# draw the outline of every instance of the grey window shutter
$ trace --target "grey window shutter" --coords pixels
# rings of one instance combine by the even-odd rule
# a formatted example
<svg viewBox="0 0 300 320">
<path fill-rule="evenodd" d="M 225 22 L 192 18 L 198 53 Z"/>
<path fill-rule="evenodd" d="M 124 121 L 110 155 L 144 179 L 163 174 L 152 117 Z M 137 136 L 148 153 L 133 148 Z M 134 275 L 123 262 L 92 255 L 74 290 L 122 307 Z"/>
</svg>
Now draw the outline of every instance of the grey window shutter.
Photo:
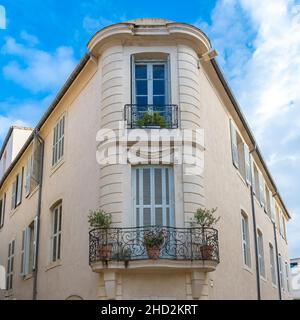
<svg viewBox="0 0 300 320">
<path fill-rule="evenodd" d="M 265 184 L 263 176 L 261 172 L 259 172 L 259 181 L 260 197 L 260 203 L 262 207 L 265 207 Z"/>
<path fill-rule="evenodd" d="M 233 124 L 232 120 L 230 120 L 230 126 L 231 138 L 232 156 L 232 160 L 235 167 L 237 168 L 239 167 L 238 160 L 238 154 L 237 139 L 236 130 Z"/>
<path fill-rule="evenodd" d="M 12 189 L 11 206 L 11 209 L 14 209 L 16 206 L 16 192 L 17 180 L 16 180 L 13 182 Z"/>
<path fill-rule="evenodd" d="M 246 181 L 248 184 L 249 186 L 251 183 L 251 173 L 250 156 L 249 149 L 248 145 L 244 143 L 244 147 L 245 163 L 245 167 Z"/>
<path fill-rule="evenodd" d="M 24 170 L 24 168 L 22 168 L 22 172 L 18 175 L 17 184 L 17 188 L 16 193 L 17 191 L 16 201 L 16 205 L 19 205 L 21 203 L 22 199 L 23 180 Z"/>
<path fill-rule="evenodd" d="M 254 163 L 252 155 L 250 155 L 251 172 L 252 185 L 253 193 L 256 194 L 256 184 L 255 180 L 254 167 Z"/>
<path fill-rule="evenodd" d="M 34 233 L 33 237 L 34 235 L 33 250 L 33 270 L 37 269 L 36 268 L 36 264 L 37 248 L 36 246 L 37 242 L 37 235 L 38 221 L 38 217 L 35 217 L 34 222 Z"/>
<path fill-rule="evenodd" d="M 34 138 L 33 144 L 32 167 L 30 180 L 30 184 L 31 192 L 39 183 L 41 166 L 41 144 L 37 138 Z"/>
</svg>

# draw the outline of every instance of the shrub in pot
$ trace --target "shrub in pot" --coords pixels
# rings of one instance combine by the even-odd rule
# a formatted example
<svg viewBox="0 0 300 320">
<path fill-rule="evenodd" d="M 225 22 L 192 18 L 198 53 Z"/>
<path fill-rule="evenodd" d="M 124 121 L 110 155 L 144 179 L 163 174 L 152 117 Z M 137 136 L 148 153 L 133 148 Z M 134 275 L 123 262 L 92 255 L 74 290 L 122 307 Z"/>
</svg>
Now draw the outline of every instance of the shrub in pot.
<svg viewBox="0 0 300 320">
<path fill-rule="evenodd" d="M 209 209 L 203 208 L 199 208 L 194 215 L 194 220 L 197 225 L 200 225 L 202 233 L 202 243 L 200 244 L 200 248 L 201 256 L 203 260 L 212 260 L 213 256 L 214 248 L 209 242 L 209 237 L 208 237 L 206 232 L 206 228 L 211 228 L 219 221 L 220 217 L 215 217 L 215 213 L 217 210 L 217 208 Z"/>
<path fill-rule="evenodd" d="M 89 223 L 91 228 L 99 228 L 100 230 L 100 241 L 98 247 L 98 252 L 101 260 L 110 260 L 112 256 L 112 253 L 113 245 L 109 238 L 108 229 L 112 223 L 112 219 L 111 215 L 106 213 L 102 210 L 96 210 L 94 211 L 90 211 L 88 219 L 89 219 Z"/>
<path fill-rule="evenodd" d="M 156 127 L 165 128 L 166 126 L 166 121 L 164 117 L 159 114 L 161 113 L 157 112 L 146 112 L 143 117 L 144 118 L 139 119 L 137 122 L 138 127 L 142 128 L 147 127 Z"/>
<path fill-rule="evenodd" d="M 154 231 L 149 231 L 145 233 L 144 238 L 144 245 L 147 251 L 148 257 L 151 259 L 158 259 L 160 255 L 161 246 L 162 246 L 165 240 L 165 234 L 164 230 L 161 230 L 156 232 Z"/>
</svg>

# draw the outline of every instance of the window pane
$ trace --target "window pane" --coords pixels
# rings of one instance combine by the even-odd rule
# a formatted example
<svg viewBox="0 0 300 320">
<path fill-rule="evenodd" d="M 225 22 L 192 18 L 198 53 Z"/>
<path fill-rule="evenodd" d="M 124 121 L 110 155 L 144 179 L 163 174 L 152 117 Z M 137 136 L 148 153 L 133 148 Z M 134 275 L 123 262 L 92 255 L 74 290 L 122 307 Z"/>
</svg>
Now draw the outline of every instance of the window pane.
<svg viewBox="0 0 300 320">
<path fill-rule="evenodd" d="M 153 96 L 153 104 L 156 105 L 164 105 L 165 103 L 165 96 Z"/>
<path fill-rule="evenodd" d="M 135 68 L 135 78 L 138 79 L 147 79 L 147 65 L 136 65 Z"/>
<path fill-rule="evenodd" d="M 58 237 L 58 243 L 57 248 L 58 246 L 57 250 L 58 254 L 57 252 L 57 258 L 60 259 L 60 253 L 61 239 L 61 234 L 59 234 Z"/>
<path fill-rule="evenodd" d="M 150 169 L 143 169 L 143 204 L 146 205 L 150 205 L 151 194 L 150 181 Z"/>
<path fill-rule="evenodd" d="M 57 238 L 55 235 L 53 238 L 53 250 L 52 261 L 55 262 L 56 260 L 56 254 L 57 242 Z"/>
<path fill-rule="evenodd" d="M 161 225 L 163 224 L 162 213 L 162 208 L 156 208 L 155 211 L 155 224 L 157 225 Z"/>
<path fill-rule="evenodd" d="M 147 80 L 137 80 L 136 83 L 136 94 L 139 95 L 147 95 Z"/>
<path fill-rule="evenodd" d="M 139 212 L 139 208 L 137 208 L 136 211 L 136 225 L 139 226 L 140 226 L 140 219 Z"/>
<path fill-rule="evenodd" d="M 54 224 L 53 233 L 56 234 L 57 232 L 58 217 L 58 209 L 55 209 L 54 216 Z"/>
<path fill-rule="evenodd" d="M 156 95 L 164 95 L 165 93 L 165 81 L 163 80 L 154 80 L 153 83 L 153 94 Z"/>
<path fill-rule="evenodd" d="M 137 96 L 136 99 L 136 104 L 139 105 L 146 106 L 148 103 L 148 97 L 146 96 Z"/>
<path fill-rule="evenodd" d="M 164 79 L 165 77 L 165 65 L 154 65 L 153 68 L 153 78 L 156 79 Z"/>
<path fill-rule="evenodd" d="M 139 183 L 139 179 L 140 175 L 139 177 L 140 170 L 136 170 L 135 173 L 136 171 L 136 204 L 139 205 L 140 189 L 139 191 L 140 186 Z"/>
<path fill-rule="evenodd" d="M 150 208 L 144 208 L 144 217 L 143 215 L 144 222 L 144 226 L 151 225 L 151 213 Z"/>
<path fill-rule="evenodd" d="M 166 187 L 166 204 L 170 204 L 170 199 L 169 184 L 170 175 L 169 174 L 169 169 L 165 169 L 165 173 Z"/>
<path fill-rule="evenodd" d="M 62 206 L 60 206 L 59 209 L 59 227 L 58 231 L 61 231 L 61 227 L 62 217 Z"/>
<path fill-rule="evenodd" d="M 162 204 L 162 169 L 155 169 L 155 200 L 155 204 Z"/>
</svg>

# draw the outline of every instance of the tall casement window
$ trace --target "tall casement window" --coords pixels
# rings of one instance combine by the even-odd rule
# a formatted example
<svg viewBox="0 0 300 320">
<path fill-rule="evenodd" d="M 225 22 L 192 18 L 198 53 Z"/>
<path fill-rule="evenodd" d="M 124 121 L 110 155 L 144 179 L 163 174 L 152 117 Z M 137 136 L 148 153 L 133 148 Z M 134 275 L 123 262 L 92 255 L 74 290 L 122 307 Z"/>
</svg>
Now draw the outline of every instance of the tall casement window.
<svg viewBox="0 0 300 320">
<path fill-rule="evenodd" d="M 1 199 L 0 197 L 0 230 L 3 227 L 4 223 L 5 213 L 6 199 L 6 195 L 5 193 Z"/>
<path fill-rule="evenodd" d="M 238 133 L 236 129 L 232 120 L 230 120 L 231 143 L 232 155 L 232 160 L 234 165 L 238 170 L 243 178 L 247 183 L 249 186 L 251 183 L 251 167 L 250 163 L 251 159 L 250 156 L 249 149 L 246 143 L 244 143 L 241 137 Z"/>
<path fill-rule="evenodd" d="M 51 262 L 54 262 L 61 259 L 61 236 L 62 216 L 62 203 L 58 204 L 60 205 L 55 206 L 53 210 L 52 211 L 52 222 L 51 243 L 51 257 L 50 255 Z"/>
<path fill-rule="evenodd" d="M 134 196 L 135 220 L 136 226 L 158 225 L 167 226 L 174 226 L 174 194 L 173 169 L 169 167 L 162 167 L 156 166 L 152 167 L 141 167 L 133 169 Z"/>
<path fill-rule="evenodd" d="M 14 266 L 14 262 L 15 244 L 15 240 L 14 240 L 10 242 L 8 248 L 8 258 L 7 263 L 6 282 L 6 288 L 7 290 L 11 290 L 13 287 L 13 280 Z"/>
<path fill-rule="evenodd" d="M 140 61 L 136 60 L 134 63 L 133 72 L 133 91 L 134 103 L 142 107 L 146 107 L 148 105 L 162 106 L 168 103 L 168 89 L 167 91 L 168 83 L 168 65 L 166 61 Z"/>
<path fill-rule="evenodd" d="M 58 121 L 53 130 L 53 145 L 52 162 L 52 166 L 56 165 L 63 157 L 64 153 L 64 145 L 65 125 L 65 116 L 63 115 Z"/>
<path fill-rule="evenodd" d="M 23 168 L 21 173 L 17 174 L 15 181 L 13 182 L 12 189 L 11 205 L 11 209 L 15 209 L 17 206 L 21 204 L 22 198 L 23 180 L 24 168 Z"/>
<path fill-rule="evenodd" d="M 290 290 L 289 279 L 289 267 L 287 262 L 285 262 L 285 268 L 286 284 L 286 289 L 289 293 Z"/>
<path fill-rule="evenodd" d="M 283 287 L 283 265 L 281 254 L 279 254 L 278 257 L 279 276 L 281 289 L 285 289 Z"/>
<path fill-rule="evenodd" d="M 265 270 L 264 253 L 263 240 L 263 236 L 260 230 L 258 230 L 257 233 L 258 251 L 259 270 L 260 275 L 263 277 L 265 277 Z"/>
<path fill-rule="evenodd" d="M 35 269 L 36 265 L 36 257 L 37 225 L 37 219 L 36 217 L 29 226 L 25 228 L 22 232 L 22 237 L 21 258 L 21 276 L 25 276 L 32 273 Z"/>
<path fill-rule="evenodd" d="M 273 244 L 269 244 L 269 248 L 270 264 L 270 269 L 272 282 L 275 286 L 277 282 L 276 280 L 276 276 L 275 263 L 275 258 L 274 249 L 272 245 Z"/>
<path fill-rule="evenodd" d="M 243 254 L 244 264 L 250 268 L 251 268 L 251 254 L 250 247 L 249 230 L 249 226 L 248 219 L 247 215 L 243 212 L 242 211 L 241 218 L 242 236 L 242 242 Z"/>
</svg>

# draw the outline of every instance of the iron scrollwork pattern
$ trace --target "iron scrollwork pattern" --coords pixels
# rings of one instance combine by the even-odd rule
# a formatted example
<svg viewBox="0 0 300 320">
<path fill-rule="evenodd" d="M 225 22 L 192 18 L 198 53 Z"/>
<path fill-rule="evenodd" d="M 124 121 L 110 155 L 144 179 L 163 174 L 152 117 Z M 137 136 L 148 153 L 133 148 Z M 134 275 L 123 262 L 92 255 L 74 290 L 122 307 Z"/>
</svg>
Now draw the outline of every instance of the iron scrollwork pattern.
<svg viewBox="0 0 300 320">
<path fill-rule="evenodd" d="M 157 226 L 146 226 L 144 227 L 120 228 L 97 228 L 90 231 L 89 236 L 89 258 L 90 264 L 95 262 L 112 260 L 117 261 L 123 261 L 144 260 L 149 259 L 147 249 L 144 243 L 145 236 L 149 234 L 158 234 L 163 231 L 164 239 L 160 247 L 159 259 L 180 260 L 207 260 L 219 262 L 218 230 L 211 228 L 194 227 L 188 228 L 181 228 Z"/>
<path fill-rule="evenodd" d="M 164 119 L 165 123 L 165 129 L 173 129 L 178 128 L 178 106 L 174 104 L 164 105 L 144 105 L 130 104 L 126 104 L 124 108 L 124 119 L 127 123 L 127 127 L 132 129 L 139 128 L 139 122 L 146 114 L 150 114 L 157 113 Z M 155 126 L 145 126 L 148 127 L 155 128 Z"/>
</svg>

